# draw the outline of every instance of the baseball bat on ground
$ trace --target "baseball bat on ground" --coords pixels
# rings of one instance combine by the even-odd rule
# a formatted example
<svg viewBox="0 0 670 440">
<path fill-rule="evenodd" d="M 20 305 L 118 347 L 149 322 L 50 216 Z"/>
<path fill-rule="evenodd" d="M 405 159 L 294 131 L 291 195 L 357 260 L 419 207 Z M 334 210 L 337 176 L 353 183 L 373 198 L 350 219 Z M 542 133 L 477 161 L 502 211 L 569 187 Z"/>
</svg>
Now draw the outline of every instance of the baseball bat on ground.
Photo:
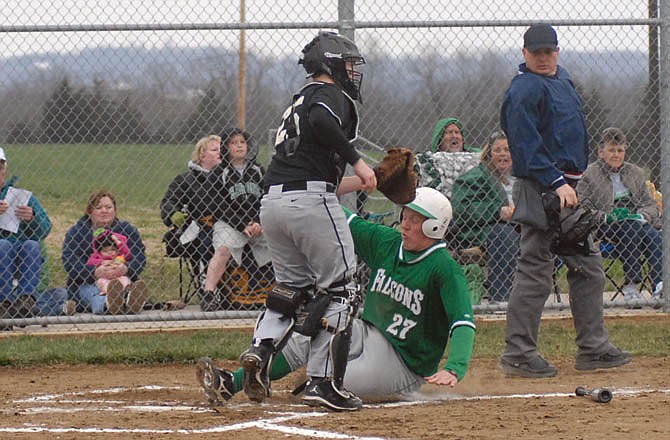
<svg viewBox="0 0 670 440">
<path fill-rule="evenodd" d="M 613 396 L 612 392 L 605 388 L 596 388 L 589 390 L 584 387 L 580 386 L 576 388 L 575 393 L 577 396 L 581 396 L 588 397 L 597 402 L 602 403 L 607 403 L 611 401 Z"/>
</svg>

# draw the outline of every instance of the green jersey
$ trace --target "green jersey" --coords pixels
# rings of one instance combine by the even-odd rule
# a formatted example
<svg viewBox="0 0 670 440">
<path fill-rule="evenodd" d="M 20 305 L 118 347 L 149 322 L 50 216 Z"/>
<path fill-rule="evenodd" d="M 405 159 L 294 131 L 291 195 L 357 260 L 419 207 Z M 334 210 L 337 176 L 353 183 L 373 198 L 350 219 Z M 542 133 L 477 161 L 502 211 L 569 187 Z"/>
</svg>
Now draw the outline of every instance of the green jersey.
<svg viewBox="0 0 670 440">
<path fill-rule="evenodd" d="M 418 253 L 403 250 L 401 234 L 393 228 L 365 221 L 345 208 L 357 255 L 362 258 L 372 271 L 366 294 L 362 318 L 380 330 L 400 355 L 411 370 L 424 377 L 434 374 L 443 355 L 450 335 L 452 339 L 445 369 L 456 372 L 460 379 L 464 376 L 472 353 L 475 324 L 466 280 L 460 267 L 449 254 L 442 240 Z M 455 333 L 463 336 L 456 338 Z"/>
</svg>

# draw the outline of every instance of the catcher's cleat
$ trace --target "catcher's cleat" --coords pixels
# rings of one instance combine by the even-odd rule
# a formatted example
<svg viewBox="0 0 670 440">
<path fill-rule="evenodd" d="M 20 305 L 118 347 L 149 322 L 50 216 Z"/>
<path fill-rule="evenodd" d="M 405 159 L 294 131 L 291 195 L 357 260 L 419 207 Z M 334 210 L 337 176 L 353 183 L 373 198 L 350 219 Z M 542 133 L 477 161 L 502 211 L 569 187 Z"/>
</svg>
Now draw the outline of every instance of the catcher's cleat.
<svg viewBox="0 0 670 440">
<path fill-rule="evenodd" d="M 240 360 L 244 373 L 243 390 L 250 400 L 261 403 L 271 394 L 268 370 L 269 362 L 272 349 L 261 345 L 251 347 L 240 356 Z"/>
<path fill-rule="evenodd" d="M 233 396 L 233 374 L 229 370 L 216 368 L 211 358 L 205 357 L 199 360 L 196 366 L 196 378 L 203 389 L 211 404 L 222 404 Z"/>
<path fill-rule="evenodd" d="M 338 389 L 332 380 L 315 379 L 311 381 L 307 386 L 302 399 L 306 403 L 311 406 L 323 406 L 335 411 L 356 411 L 362 407 L 362 400 L 352 393 L 343 388 Z"/>
</svg>

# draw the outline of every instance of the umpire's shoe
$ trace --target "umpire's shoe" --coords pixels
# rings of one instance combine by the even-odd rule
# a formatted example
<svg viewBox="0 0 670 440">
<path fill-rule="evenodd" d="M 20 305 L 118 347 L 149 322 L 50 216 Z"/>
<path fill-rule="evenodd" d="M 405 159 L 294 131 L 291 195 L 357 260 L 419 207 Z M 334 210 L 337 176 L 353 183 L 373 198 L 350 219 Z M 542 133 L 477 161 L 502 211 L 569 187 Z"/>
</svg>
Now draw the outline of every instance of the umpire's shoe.
<svg viewBox="0 0 670 440">
<path fill-rule="evenodd" d="M 537 378 L 542 378 L 553 377 L 557 375 L 557 368 L 539 355 L 528 361 L 522 362 L 516 362 L 503 358 L 500 359 L 499 364 L 499 368 L 508 376 L 514 377 Z"/>
<path fill-rule="evenodd" d="M 269 365 L 272 352 L 272 348 L 262 344 L 258 346 L 253 346 L 240 355 L 240 360 L 244 373 L 243 388 L 246 395 L 253 401 L 261 403 L 271 395 L 269 376 Z"/>
<path fill-rule="evenodd" d="M 632 353 L 625 351 L 623 351 L 616 347 L 612 347 L 607 351 L 598 355 L 577 355 L 575 365 L 575 369 L 580 370 L 590 370 L 612 368 L 624 365 L 628 363 L 632 360 Z"/>
<path fill-rule="evenodd" d="M 220 405 L 231 398 L 234 394 L 233 387 L 233 374 L 229 370 L 217 368 L 209 357 L 205 357 L 198 360 L 196 367 L 196 378 L 203 389 L 209 400 L 210 404 L 216 404 Z"/>
<path fill-rule="evenodd" d="M 329 380 L 315 378 L 310 381 L 305 390 L 303 397 L 303 401 L 311 406 L 324 406 L 335 411 L 356 411 L 362 407 L 362 400 L 352 393 L 342 388 L 338 389 L 333 381 Z"/>
</svg>

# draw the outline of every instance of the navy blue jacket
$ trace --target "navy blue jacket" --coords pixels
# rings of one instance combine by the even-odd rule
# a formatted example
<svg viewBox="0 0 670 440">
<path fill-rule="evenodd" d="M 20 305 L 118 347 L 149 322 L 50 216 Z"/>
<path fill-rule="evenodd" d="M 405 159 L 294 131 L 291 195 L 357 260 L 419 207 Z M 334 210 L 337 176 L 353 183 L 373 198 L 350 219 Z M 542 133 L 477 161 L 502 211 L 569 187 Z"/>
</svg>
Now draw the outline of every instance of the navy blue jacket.
<svg viewBox="0 0 670 440">
<path fill-rule="evenodd" d="M 62 262 L 67 275 L 67 287 L 69 292 L 76 294 L 82 285 L 91 285 L 95 283 L 95 266 L 90 266 L 86 263 L 93 250 L 93 228 L 88 216 L 82 216 L 67 232 L 64 240 L 62 254 Z M 128 270 L 126 274 L 132 281 L 136 281 L 146 265 L 145 246 L 136 227 L 126 221 L 115 219 L 109 228 L 113 231 L 126 236 L 132 257 L 127 263 Z"/>
<path fill-rule="evenodd" d="M 582 174 L 588 164 L 588 143 L 583 105 L 566 70 L 559 66 L 555 76 L 545 76 L 531 73 L 523 62 L 519 67 L 519 73 L 512 81 L 504 97 L 501 112 L 501 126 L 507 134 L 513 163 L 513 176 L 530 179 L 545 187 L 557 188 L 565 183 L 564 174 Z"/>
</svg>

